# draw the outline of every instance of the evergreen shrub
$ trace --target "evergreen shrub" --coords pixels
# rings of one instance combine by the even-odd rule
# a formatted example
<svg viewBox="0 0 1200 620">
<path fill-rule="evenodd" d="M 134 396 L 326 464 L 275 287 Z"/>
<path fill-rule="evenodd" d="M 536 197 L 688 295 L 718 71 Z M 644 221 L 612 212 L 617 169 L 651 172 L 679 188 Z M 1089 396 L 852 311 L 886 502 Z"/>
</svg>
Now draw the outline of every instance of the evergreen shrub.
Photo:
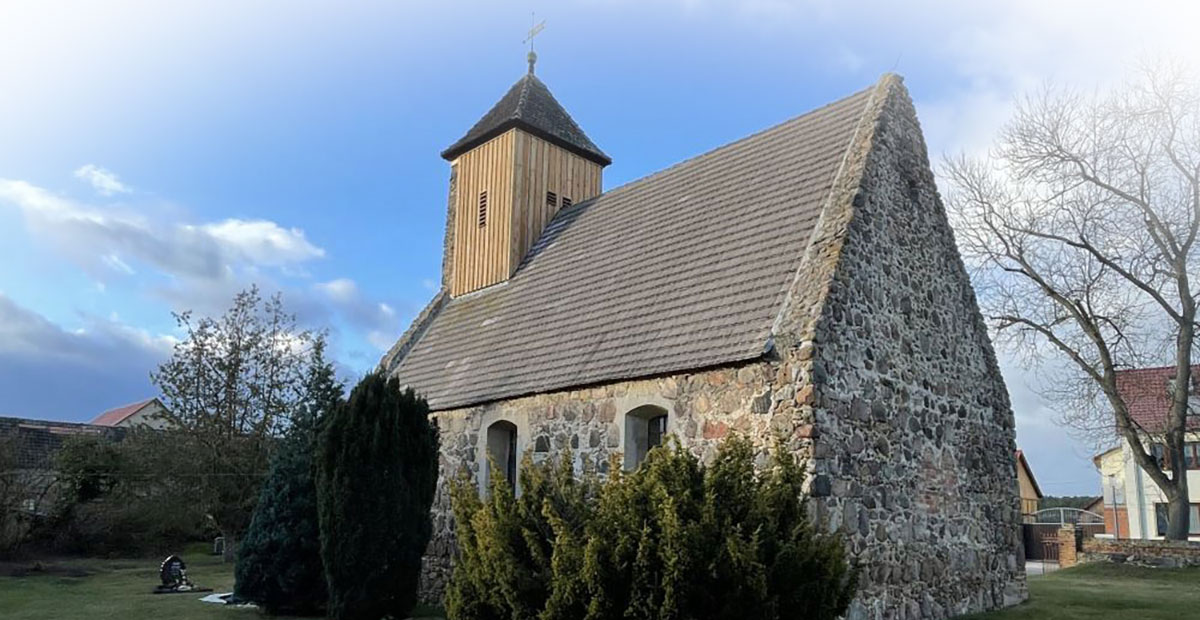
<svg viewBox="0 0 1200 620">
<path fill-rule="evenodd" d="M 342 385 L 336 380 L 333 366 L 324 361 L 322 342 L 309 369 L 309 376 L 306 382 L 306 401 L 298 412 L 292 416 L 291 425 L 273 457 L 270 470 L 247 530 L 238 548 L 234 591 L 235 599 L 255 603 L 268 614 L 318 615 L 324 610 L 328 594 L 320 551 L 315 462 L 317 439 L 324 420 L 342 401 Z"/>
<path fill-rule="evenodd" d="M 858 575 L 848 562 L 840 535 L 821 534 L 806 515 L 803 466 L 790 453 L 777 447 L 770 465 L 761 471 L 755 470 L 753 446 L 744 438 L 731 438 L 721 447 L 712 464 L 706 466 L 677 443 L 652 450 L 638 470 L 623 473 L 617 466 L 604 484 L 597 484 L 592 476 L 575 477 L 570 452 L 536 466 L 526 457 L 520 472 L 521 495 L 515 498 L 503 476 L 495 473 L 485 498 L 481 499 L 472 480 L 463 476 L 453 485 L 452 498 L 459 551 L 445 601 L 450 620 L 536 619 L 541 620 L 600 620 L 668 618 L 723 619 L 744 618 L 833 620 L 844 613 L 854 594 Z"/>
<path fill-rule="evenodd" d="M 378 372 L 366 376 L 352 391 L 347 402 L 327 418 L 318 443 L 317 482 L 321 553 L 329 592 L 327 614 L 333 620 L 376 620 L 383 617 L 406 618 L 416 603 L 422 557 L 432 531 L 430 512 L 437 480 L 438 433 L 430 421 L 427 403 L 411 390 L 401 391 L 397 379 L 388 379 Z"/>
</svg>

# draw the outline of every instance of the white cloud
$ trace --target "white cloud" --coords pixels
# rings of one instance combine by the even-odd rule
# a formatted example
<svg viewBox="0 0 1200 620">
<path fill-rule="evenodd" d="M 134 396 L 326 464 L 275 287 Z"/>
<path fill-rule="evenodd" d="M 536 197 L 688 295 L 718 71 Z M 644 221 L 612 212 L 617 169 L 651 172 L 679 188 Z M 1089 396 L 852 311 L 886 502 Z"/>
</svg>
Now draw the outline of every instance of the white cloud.
<svg viewBox="0 0 1200 620">
<path fill-rule="evenodd" d="M 111 253 L 101 258 L 103 262 L 114 270 L 127 275 L 131 275 L 136 272 L 115 253 Z"/>
<path fill-rule="evenodd" d="M 73 174 L 78 178 L 87 181 L 100 194 L 104 196 L 110 196 L 117 193 L 130 193 L 132 189 L 120 182 L 116 174 L 93 164 L 87 164 L 76 170 Z"/>
<path fill-rule="evenodd" d="M 356 284 L 353 280 L 346 278 L 339 278 L 334 280 L 315 284 L 314 287 L 333 301 L 340 303 L 350 303 L 356 300 L 358 296 L 358 288 Z"/>
<path fill-rule="evenodd" d="M 0 355 L 82 362 L 99 366 L 114 360 L 105 358 L 105 352 L 115 349 L 132 348 L 147 356 L 164 357 L 170 353 L 176 341 L 174 336 L 167 334 L 157 334 L 122 323 L 115 315 L 105 318 L 85 316 L 83 325 L 67 330 L 51 322 L 41 315 L 21 306 L 6 296 L 0 294 Z"/>
<path fill-rule="evenodd" d="M 122 323 L 113 318 L 83 316 L 81 326 L 68 329 L 0 294 L 0 394 L 4 395 L 3 409 L 0 414 L 86 421 L 105 408 L 153 395 L 154 389 L 148 378 L 151 371 L 170 354 L 176 340 L 169 334 L 157 334 Z"/>
<path fill-rule="evenodd" d="M 279 266 L 298 263 L 318 258 L 324 257 L 326 251 L 313 245 L 307 240 L 303 231 L 297 228 L 284 229 L 272 221 L 264 220 L 251 220 L 227 219 L 218 223 L 205 225 L 200 228 L 250 262 L 264 265 Z"/>
<path fill-rule="evenodd" d="M 229 219 L 220 222 L 195 225 L 181 222 L 156 222 L 132 210 L 119 211 L 76 202 L 24 181 L 0 179 L 0 206 L 7 203 L 18 208 L 34 237 L 53 244 L 65 255 L 98 278 L 104 274 L 95 273 L 95 265 L 100 264 L 127 276 L 135 272 L 131 260 L 151 265 L 166 275 L 201 280 L 226 280 L 238 270 L 253 271 L 260 267 L 287 268 L 323 257 L 326 252 L 307 240 L 302 229 L 282 227 L 272 221 Z"/>
<path fill-rule="evenodd" d="M 367 335 L 367 341 L 373 346 L 381 352 L 387 352 L 396 342 L 399 334 L 389 332 L 380 330 L 370 330 Z"/>
<path fill-rule="evenodd" d="M 347 278 L 339 278 L 333 280 L 314 284 L 312 288 L 332 304 L 333 308 L 354 326 L 366 331 L 366 339 L 373 346 L 382 351 L 386 351 L 394 342 L 401 327 L 395 309 L 387 303 L 368 300 L 363 295 L 355 281 Z"/>
</svg>

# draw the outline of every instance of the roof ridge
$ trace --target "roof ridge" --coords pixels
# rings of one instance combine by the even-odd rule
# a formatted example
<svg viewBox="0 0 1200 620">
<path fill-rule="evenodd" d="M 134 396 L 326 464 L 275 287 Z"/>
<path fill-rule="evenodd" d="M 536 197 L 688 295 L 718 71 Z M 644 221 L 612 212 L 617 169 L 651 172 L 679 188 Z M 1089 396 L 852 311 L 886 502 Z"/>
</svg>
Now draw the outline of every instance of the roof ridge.
<svg viewBox="0 0 1200 620">
<path fill-rule="evenodd" d="M 114 426 L 124 420 L 127 419 L 153 402 L 158 401 L 158 397 L 154 396 L 143 400 L 136 401 L 123 405 L 104 410 L 90 421 L 91 424 L 110 425 Z M 105 419 L 110 416 L 115 416 L 111 419 Z"/>
<path fill-rule="evenodd" d="M 773 131 L 780 130 L 793 123 L 817 113 L 836 106 L 856 97 L 876 86 L 872 86 L 855 92 L 832 102 L 817 107 L 735 140 L 722 144 L 702 153 L 690 157 L 608 190 L 599 195 L 572 205 L 570 209 L 576 209 L 601 197 L 629 190 L 632 186 L 646 182 L 675 169 L 686 165 L 760 137 Z M 560 209 L 558 213 L 562 213 L 568 209 Z"/>
<path fill-rule="evenodd" d="M 1121 369 L 1115 369 L 1114 372 L 1119 373 L 1132 373 L 1153 372 L 1176 369 L 1176 364 L 1167 364 L 1158 366 Z M 1200 369 L 1200 363 L 1190 364 L 1191 368 L 1196 369 Z"/>
<path fill-rule="evenodd" d="M 156 399 L 158 397 L 151 397 L 139 400 L 130 402 L 126 404 L 110 408 L 104 411 L 105 413 L 110 411 L 114 411 L 130 407 L 137 405 L 144 405 Z"/>
<path fill-rule="evenodd" d="M 819 250 L 816 245 L 827 238 L 838 237 L 837 233 L 821 235 L 827 228 L 839 229 L 839 222 L 830 221 L 835 196 L 844 190 L 852 196 L 852 189 L 861 185 L 868 155 L 874 143 L 873 132 L 893 85 L 897 84 L 899 79 L 895 74 L 886 73 L 874 85 L 866 90 L 872 91 L 863 105 L 862 111 L 836 170 L 815 224 L 797 262 L 793 278 L 784 291 L 775 319 L 770 326 L 764 339 L 764 354 L 775 345 L 775 336 L 781 332 L 785 319 L 800 293 L 800 287 L 809 277 L 813 258 Z M 835 271 L 832 266 L 821 282 L 821 290 L 814 291 L 820 298 L 810 301 L 822 306 Z M 845 214 L 839 213 L 845 219 L 852 217 L 849 206 Z M 844 175 L 856 172 L 854 181 L 848 180 Z M 855 171 L 847 170 L 847 164 L 860 168 Z M 858 156 L 852 163 L 851 154 Z M 864 135 L 864 128 L 870 133 Z M 839 261 L 831 260 L 834 265 Z"/>
<path fill-rule="evenodd" d="M 528 100 L 529 90 L 531 82 L 531 78 L 535 79 L 532 74 L 528 74 L 521 80 L 521 90 L 512 118 L 515 119 L 523 119 L 523 110 Z"/>
</svg>

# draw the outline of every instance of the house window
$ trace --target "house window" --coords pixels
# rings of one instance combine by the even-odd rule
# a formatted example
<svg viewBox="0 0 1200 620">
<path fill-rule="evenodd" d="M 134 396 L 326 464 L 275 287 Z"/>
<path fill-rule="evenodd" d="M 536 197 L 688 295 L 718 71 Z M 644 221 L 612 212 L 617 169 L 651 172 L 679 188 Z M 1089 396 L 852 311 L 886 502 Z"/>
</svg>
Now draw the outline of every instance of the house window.
<svg viewBox="0 0 1200 620">
<path fill-rule="evenodd" d="M 558 207 L 558 198 L 555 192 L 551 191 L 547 191 L 546 196 L 546 205 L 552 209 Z"/>
<path fill-rule="evenodd" d="M 570 207 L 573 203 L 572 199 L 569 197 L 563 196 L 562 199 L 562 207 L 565 208 Z"/>
<path fill-rule="evenodd" d="M 491 462 L 488 466 L 490 470 L 493 465 L 503 474 L 511 489 L 515 489 L 517 478 L 517 428 L 513 423 L 501 420 L 494 423 L 488 427 L 486 436 L 487 446 L 487 454 Z"/>
<path fill-rule="evenodd" d="M 1168 517 L 1168 504 L 1164 503 L 1155 503 L 1155 507 L 1157 531 L 1157 536 L 1165 536 L 1167 531 Z M 1190 504 L 1189 525 L 1189 535 L 1195 536 L 1200 534 L 1200 504 Z"/>
<path fill-rule="evenodd" d="M 1191 377 L 1187 402 L 1188 409 L 1185 415 L 1192 417 L 1200 416 L 1200 392 L 1197 388 L 1196 376 L 1193 374 Z M 1173 397 L 1176 389 L 1177 382 L 1175 378 L 1171 378 L 1168 382 L 1168 396 Z"/>
<path fill-rule="evenodd" d="M 626 469 L 634 469 L 642 463 L 651 449 L 663 444 L 667 435 L 668 413 L 664 408 L 651 405 L 646 405 L 633 409 L 625 415 L 625 463 Z"/>
<path fill-rule="evenodd" d="M 1155 462 L 1162 469 L 1169 469 L 1169 459 L 1164 445 L 1159 443 L 1155 443 L 1150 446 L 1150 455 Z"/>
<path fill-rule="evenodd" d="M 1200 470 L 1200 442 L 1185 442 L 1183 449 L 1185 468 L 1189 470 Z M 1159 464 L 1160 468 L 1167 470 L 1171 469 L 1172 463 L 1169 452 L 1166 449 L 1166 445 L 1159 443 L 1155 443 L 1150 446 L 1150 453 L 1155 462 Z"/>
<path fill-rule="evenodd" d="M 482 228 L 486 226 L 487 218 L 488 198 L 486 190 L 480 192 L 478 202 L 478 226 Z"/>
</svg>

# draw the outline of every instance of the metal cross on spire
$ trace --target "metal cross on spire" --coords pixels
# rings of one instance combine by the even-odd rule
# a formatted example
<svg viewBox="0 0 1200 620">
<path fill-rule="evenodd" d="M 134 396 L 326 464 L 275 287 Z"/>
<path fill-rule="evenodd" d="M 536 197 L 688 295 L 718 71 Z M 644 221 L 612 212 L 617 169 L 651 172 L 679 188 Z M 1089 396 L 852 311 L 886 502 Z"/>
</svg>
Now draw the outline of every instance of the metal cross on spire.
<svg viewBox="0 0 1200 620">
<path fill-rule="evenodd" d="M 535 14 L 531 12 L 531 27 L 526 38 L 523 42 L 529 44 L 529 51 L 527 56 L 528 64 L 528 70 L 529 74 L 533 74 L 537 56 L 534 50 L 534 38 L 545 28 L 545 19 L 539 23 L 535 23 L 536 19 Z"/>
</svg>

